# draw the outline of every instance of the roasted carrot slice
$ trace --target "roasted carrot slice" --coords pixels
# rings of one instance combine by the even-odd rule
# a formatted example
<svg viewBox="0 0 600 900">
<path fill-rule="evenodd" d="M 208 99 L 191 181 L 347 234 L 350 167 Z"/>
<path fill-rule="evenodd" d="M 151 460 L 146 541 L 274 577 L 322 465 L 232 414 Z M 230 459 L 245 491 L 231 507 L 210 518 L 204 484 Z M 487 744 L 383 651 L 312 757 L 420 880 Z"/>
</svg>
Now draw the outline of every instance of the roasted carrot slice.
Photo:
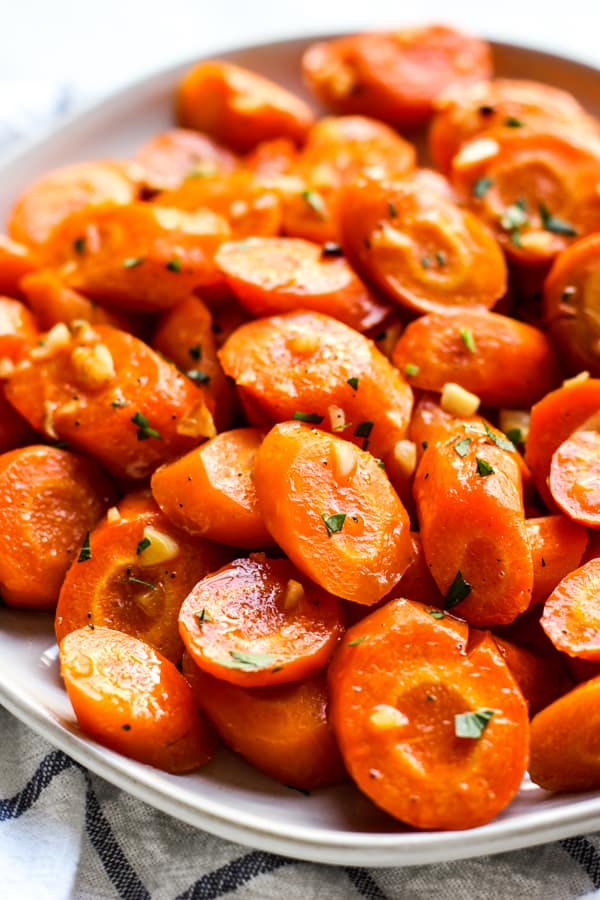
<svg viewBox="0 0 600 900">
<path fill-rule="evenodd" d="M 445 599 L 445 605 L 474 625 L 485 626 L 509 623 L 529 607 L 533 583 L 533 563 L 524 520 L 520 472 L 513 446 L 490 431 L 483 436 L 476 431 L 467 431 L 464 435 L 445 444 L 430 445 L 423 455 L 415 476 L 414 490 L 424 551 L 432 574 Z"/>
<path fill-rule="evenodd" d="M 556 648 L 572 656 L 593 661 L 600 661 L 600 612 L 597 599 L 600 588 L 600 558 L 590 560 L 579 568 L 572 571 L 563 578 L 545 602 L 541 622 L 544 630 Z"/>
<path fill-rule="evenodd" d="M 69 451 L 41 445 L 32 445 L 4 453 L 0 458 L 0 588 L 4 601 L 9 605 L 29 608 L 52 609 L 56 604 L 61 584 L 69 566 L 77 558 L 87 533 L 94 527 L 114 497 L 114 488 L 94 463 Z"/>
<path fill-rule="evenodd" d="M 213 677 L 200 669 L 186 652 L 183 659 L 183 672 L 201 709 L 225 743 L 258 769 L 290 788 L 309 790 L 341 782 L 345 777 L 345 770 L 327 716 L 328 701 L 326 679 L 323 673 L 318 673 L 301 682 L 265 688 L 244 688 Z"/>
<path fill-rule="evenodd" d="M 253 149 L 243 160 L 243 166 L 262 177 L 273 178 L 290 173 L 294 169 L 298 155 L 298 149 L 294 142 L 287 138 L 276 138 L 271 140 L 261 141 Z"/>
<path fill-rule="evenodd" d="M 188 71 L 179 85 L 177 97 L 177 116 L 182 125 L 204 132 L 240 152 L 249 151 L 261 141 L 277 138 L 289 138 L 298 143 L 302 143 L 314 119 L 311 109 L 300 98 L 261 75 L 230 63 L 217 60 L 200 62 Z"/>
<path fill-rule="evenodd" d="M 287 422 L 274 427 L 264 440 L 256 457 L 255 482 L 260 505 L 266 525 L 276 541 L 302 571 L 325 589 L 346 599 L 370 606 L 379 600 L 397 583 L 412 559 L 409 517 L 384 472 L 373 457 L 348 442 L 298 422 Z"/>
<path fill-rule="evenodd" d="M 464 829 L 487 823 L 510 802 L 519 787 L 528 759 L 528 721 L 526 704 L 491 636 L 477 634 L 469 639 L 467 624 L 408 600 L 397 599 L 372 613 L 348 631 L 329 669 L 331 719 L 346 766 L 362 792 L 396 818 L 418 828 Z"/>
<path fill-rule="evenodd" d="M 273 539 L 265 526 L 259 506 L 254 483 L 254 461 L 265 432 L 255 428 L 241 428 L 224 432 L 175 461 L 157 469 L 152 476 L 152 491 L 157 502 L 167 517 L 186 532 L 236 547 L 262 548 L 272 546 Z"/>
<path fill-rule="evenodd" d="M 552 656 L 517 644 L 497 635 L 492 636 L 508 668 L 518 685 L 529 708 L 529 715 L 532 716 L 558 698 L 570 684 L 565 668 L 558 654 Z"/>
<path fill-rule="evenodd" d="M 189 684 L 173 664 L 144 642 L 124 633 L 104 627 L 86 627 L 73 632 L 63 639 L 60 648 L 61 673 L 79 725 L 85 733 L 105 746 L 126 756 L 173 773 L 190 771 L 210 760 L 214 747 L 214 739 L 198 713 Z"/>
<path fill-rule="evenodd" d="M 328 250 L 304 240 L 288 238 L 253 237 L 241 242 L 224 242 L 215 256 L 216 264 L 225 276 L 228 285 L 243 306 L 256 316 L 265 316 L 301 309 L 325 313 L 360 331 L 365 331 L 380 324 L 390 312 L 390 305 L 380 300 L 358 277 L 344 259 L 330 254 Z"/>
<path fill-rule="evenodd" d="M 392 361 L 403 372 L 411 371 L 410 383 L 415 387 L 431 391 L 441 391 L 447 382 L 454 382 L 477 395 L 483 405 L 499 408 L 528 408 L 560 383 L 560 366 L 552 343 L 542 331 L 529 324 L 485 310 L 463 309 L 422 316 L 409 324 L 399 339 L 393 352 Z"/>
<path fill-rule="evenodd" d="M 155 312 L 170 308 L 196 290 L 217 290 L 221 280 L 214 265 L 213 256 L 220 243 L 231 234 L 225 218 L 205 209 L 191 213 L 147 203 L 132 203 L 126 206 L 105 205 L 90 207 L 69 216 L 55 229 L 43 248 L 44 263 L 52 267 L 60 267 L 60 276 L 66 285 L 107 306 L 130 312 Z"/>
<path fill-rule="evenodd" d="M 529 432 L 526 443 L 525 458 L 536 486 L 542 497 L 551 510 L 555 505 L 547 481 L 550 475 L 552 459 L 555 453 L 564 441 L 600 409 L 600 379 L 589 378 L 570 382 L 549 393 L 532 407 Z"/>
<path fill-rule="evenodd" d="M 340 322 L 320 313 L 300 311 L 251 322 L 241 326 L 228 339 L 218 355 L 225 371 L 236 381 L 241 401 L 252 424 L 261 425 L 291 419 L 317 424 L 340 434 L 381 457 L 392 451 L 399 440 L 405 439 L 412 406 L 412 391 L 403 378 L 367 338 Z"/>
<path fill-rule="evenodd" d="M 572 521 L 591 528 L 600 528 L 600 431 L 583 425 L 561 444 L 552 457 L 548 487 L 556 504 Z"/>
<path fill-rule="evenodd" d="M 431 114 L 436 96 L 450 87 L 459 88 L 490 77 L 492 66 L 489 44 L 442 25 L 430 25 L 403 29 L 387 33 L 360 34 L 312 44 L 305 53 L 302 62 L 305 80 L 321 102 L 336 113 L 365 113 L 399 128 L 412 128 L 425 122 Z"/>
<path fill-rule="evenodd" d="M 8 400 L 34 428 L 54 440 L 60 439 L 87 453 L 114 474 L 129 478 L 145 478 L 159 464 L 175 457 L 197 445 L 203 438 L 215 436 L 215 426 L 204 396 L 197 386 L 137 338 L 106 325 L 91 326 L 84 324 L 71 335 L 65 325 L 58 325 L 44 337 L 45 346 L 33 348 L 28 359 L 11 373 L 6 388 Z"/>
<path fill-rule="evenodd" d="M 62 586 L 57 607 L 55 627 L 58 643 L 70 632 L 87 625 L 106 626 L 130 634 L 145 641 L 173 662 L 178 663 L 183 653 L 183 645 L 178 632 L 178 615 L 182 602 L 198 581 L 232 557 L 224 548 L 203 540 L 195 540 L 180 532 L 160 511 L 150 496 L 145 495 L 145 502 L 140 498 L 139 510 L 128 512 L 126 500 L 123 504 L 125 515 L 121 514 L 119 507 L 112 507 L 108 516 L 88 536 L 85 553 L 69 570 Z"/>
<path fill-rule="evenodd" d="M 546 131 L 553 127 L 559 134 L 561 129 L 582 129 L 592 132 L 598 129 L 594 121 L 570 93 L 540 82 L 514 79 L 497 78 L 490 80 L 482 80 L 458 90 L 450 90 L 438 98 L 435 104 L 436 111 L 429 131 L 429 150 L 436 167 L 446 174 L 450 171 L 452 160 L 465 142 L 487 131 L 499 129 L 517 129 L 521 132 Z"/>
<path fill-rule="evenodd" d="M 127 172 L 126 166 L 120 163 L 95 161 L 69 165 L 45 174 L 27 188 L 19 198 L 9 214 L 8 229 L 10 237 L 14 240 L 35 248 L 43 244 L 56 226 L 72 213 L 85 207 L 104 203 L 128 204 L 136 199 L 138 187 Z"/>
<path fill-rule="evenodd" d="M 264 687 L 299 681 L 322 669 L 327 663 L 343 631 L 341 601 L 307 580 L 287 559 L 270 559 L 260 553 L 246 559 L 238 559 L 199 582 L 184 601 L 179 616 L 180 632 L 187 650 L 201 669 L 225 681 L 245 687 Z"/>
<path fill-rule="evenodd" d="M 400 180 L 384 182 L 363 179 L 346 187 L 341 198 L 339 215 L 341 242 L 348 259 L 362 277 L 381 291 L 383 295 L 412 310 L 420 312 L 437 312 L 451 306 L 493 306 L 506 291 L 506 266 L 500 249 L 489 228 L 469 212 L 459 208 L 432 185 L 431 178 L 418 173 Z"/>
<path fill-rule="evenodd" d="M 208 177 L 215 175 L 226 175 L 235 170 L 239 164 L 238 159 L 229 150 L 206 135 L 201 134 L 196 131 L 180 128 L 173 128 L 154 135 L 136 151 L 135 159 L 141 168 L 144 184 L 152 190 L 170 190 L 176 188 L 187 179 L 194 179 Z"/>
<path fill-rule="evenodd" d="M 0 361 L 18 362 L 38 340 L 39 334 L 37 324 L 29 309 L 16 299 L 0 296 Z"/>
<path fill-rule="evenodd" d="M 14 449 L 22 445 L 35 443 L 38 437 L 25 418 L 21 416 L 7 400 L 4 391 L 4 384 L 0 389 L 0 454 Z"/>
<path fill-rule="evenodd" d="M 4 235 L 0 234 L 0 292 L 15 297 L 21 296 L 20 285 L 20 279 L 35 269 L 37 262 L 32 251 L 24 245 L 13 241 Z"/>
<path fill-rule="evenodd" d="M 592 234 L 577 241 L 558 255 L 545 281 L 543 291 L 543 314 L 550 333 L 560 349 L 568 370 L 572 373 L 587 369 L 593 376 L 600 377 L 600 327 L 597 320 L 597 300 L 600 281 L 600 234 Z"/>
<path fill-rule="evenodd" d="M 580 791 L 600 787 L 600 761 L 598 753 L 598 734 L 600 727 L 600 677 L 596 677 L 570 691 L 537 714 L 531 724 L 531 754 L 529 772 L 532 781 L 547 791 Z"/>
<path fill-rule="evenodd" d="M 525 523 L 528 541 L 531 548 L 534 570 L 534 577 L 531 604 L 534 605 L 546 599 L 563 577 L 578 567 L 582 561 L 588 540 L 588 534 L 585 528 L 563 515 L 551 515 L 526 519 Z"/>
</svg>

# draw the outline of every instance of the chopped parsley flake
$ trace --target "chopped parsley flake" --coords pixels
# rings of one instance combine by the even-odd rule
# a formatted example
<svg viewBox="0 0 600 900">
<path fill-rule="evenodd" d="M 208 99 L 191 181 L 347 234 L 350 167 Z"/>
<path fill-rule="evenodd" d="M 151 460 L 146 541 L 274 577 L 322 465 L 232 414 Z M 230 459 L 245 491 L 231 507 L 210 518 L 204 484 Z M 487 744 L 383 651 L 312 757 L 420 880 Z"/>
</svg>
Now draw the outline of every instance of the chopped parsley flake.
<svg viewBox="0 0 600 900">
<path fill-rule="evenodd" d="M 447 262 L 447 258 L 444 252 L 442 251 L 437 251 L 436 254 L 436 260 L 439 266 L 441 267 L 445 266 Z"/>
<path fill-rule="evenodd" d="M 191 369 L 186 371 L 187 377 L 199 384 L 208 384 L 211 380 L 209 375 L 203 371 L 198 369 Z"/>
<path fill-rule="evenodd" d="M 352 647 L 357 645 L 361 643 L 366 639 L 367 635 L 363 635 L 358 637 L 347 643 L 347 647 Z"/>
<path fill-rule="evenodd" d="M 508 116 L 503 123 L 505 127 L 514 128 L 521 128 L 525 126 L 524 122 L 512 116 Z"/>
<path fill-rule="evenodd" d="M 405 366 L 405 374 L 410 377 L 416 376 L 419 372 L 419 366 L 413 363 L 407 363 Z"/>
<path fill-rule="evenodd" d="M 506 430 L 506 436 L 510 442 L 515 445 L 523 444 L 523 433 L 521 429 L 517 427 Z"/>
<path fill-rule="evenodd" d="M 457 454 L 462 458 L 463 458 L 467 455 L 471 441 L 467 436 L 459 441 L 454 445 L 454 449 Z"/>
<path fill-rule="evenodd" d="M 484 197 L 488 191 L 493 185 L 493 180 L 487 177 L 483 177 L 476 180 L 473 185 L 472 190 L 472 195 L 475 197 L 480 199 Z"/>
<path fill-rule="evenodd" d="M 454 716 L 455 726 L 455 733 L 456 737 L 472 739 L 479 739 L 482 735 L 494 714 L 494 710 L 488 709 L 482 709 L 474 711 L 458 714 Z"/>
<path fill-rule="evenodd" d="M 169 271 L 176 273 L 180 273 L 182 266 L 181 261 L 177 258 L 173 258 L 167 262 L 165 268 Z"/>
<path fill-rule="evenodd" d="M 153 438 L 160 440 L 161 436 L 159 432 L 150 426 L 148 420 L 141 412 L 137 411 L 131 418 L 130 421 L 138 427 L 137 435 L 137 439 L 141 441 L 146 439 Z"/>
<path fill-rule="evenodd" d="M 214 621 L 212 617 L 208 611 L 204 607 L 200 613 L 196 613 L 196 619 L 200 628 L 206 623 L 211 623 Z"/>
<path fill-rule="evenodd" d="M 292 415 L 292 419 L 295 420 L 315 424 L 320 424 L 323 420 L 324 417 L 316 413 L 308 413 L 300 411 L 295 411 Z"/>
<path fill-rule="evenodd" d="M 111 402 L 111 406 L 114 408 L 121 408 L 127 405 L 127 401 L 119 398 L 120 399 L 116 399 Z"/>
<path fill-rule="evenodd" d="M 352 377 L 348 379 L 347 378 L 347 383 L 353 390 L 357 390 L 358 388 L 359 382 L 359 378 L 357 377 Z"/>
<path fill-rule="evenodd" d="M 140 555 L 144 550 L 151 546 L 151 541 L 148 537 L 144 537 L 138 543 L 136 551 L 136 555 Z"/>
<path fill-rule="evenodd" d="M 396 218 L 398 215 L 397 207 L 393 201 L 389 200 L 387 204 L 389 215 L 392 218 Z"/>
<path fill-rule="evenodd" d="M 321 518 L 324 523 L 327 530 L 328 537 L 331 537 L 332 535 L 341 531 L 347 516 L 345 513 L 338 513 L 328 516 L 322 513 Z"/>
<path fill-rule="evenodd" d="M 421 258 L 421 265 L 423 269 L 429 269 L 431 262 L 430 258 L 427 256 L 425 256 Z"/>
<path fill-rule="evenodd" d="M 445 618 L 445 614 L 443 611 L 435 609 L 431 609 L 433 610 L 429 610 L 429 614 L 432 618 L 440 620 Z"/>
<path fill-rule="evenodd" d="M 91 559 L 92 555 L 90 543 L 90 533 L 89 530 L 86 534 L 78 556 L 77 562 L 82 563 Z"/>
<path fill-rule="evenodd" d="M 477 471 L 478 475 L 482 477 L 486 477 L 494 473 L 494 469 L 488 462 L 481 458 L 476 457 L 476 463 Z"/>
<path fill-rule="evenodd" d="M 496 434 L 487 424 L 484 424 L 485 433 L 489 439 L 501 449 L 511 452 L 516 452 L 516 449 L 513 443 Z"/>
<path fill-rule="evenodd" d="M 444 608 L 447 610 L 452 608 L 464 600 L 472 592 L 472 585 L 464 579 L 459 569 L 445 597 Z"/>
<path fill-rule="evenodd" d="M 229 653 L 230 659 L 226 660 L 219 660 L 219 664 L 227 668 L 244 670 L 271 667 L 276 660 L 274 656 L 264 654 L 245 652 L 230 649 Z"/>
<path fill-rule="evenodd" d="M 73 244 L 73 248 L 76 253 L 80 255 L 84 253 L 86 249 L 86 239 L 81 236 L 74 240 Z"/>
<path fill-rule="evenodd" d="M 365 438 L 369 438 L 374 424 L 372 421 L 366 421 L 359 423 L 354 433 L 355 436 Z"/>
<path fill-rule="evenodd" d="M 578 232 L 572 225 L 552 215 L 544 203 L 539 203 L 539 209 L 540 217 L 542 221 L 542 226 L 545 230 L 558 235 L 570 237 L 577 236 Z"/>
<path fill-rule="evenodd" d="M 301 193 L 302 198 L 318 217 L 322 220 L 326 220 L 326 211 L 323 197 L 318 192 L 310 190 L 306 190 Z"/>
<path fill-rule="evenodd" d="M 464 327 L 460 329 L 459 335 L 466 349 L 471 353 L 476 353 L 476 344 L 474 338 L 473 333 L 471 329 L 467 327 Z"/>
<path fill-rule="evenodd" d="M 134 576 L 127 576 L 122 580 L 126 583 L 133 583 L 141 585 L 148 588 L 152 590 L 156 590 L 156 585 L 148 581 L 138 578 Z"/>
<path fill-rule="evenodd" d="M 188 348 L 188 355 L 195 361 L 199 361 L 202 357 L 202 347 L 200 342 L 192 347 Z"/>
<path fill-rule="evenodd" d="M 124 259 L 122 264 L 124 269 L 129 269 L 134 268 L 139 266 L 144 262 L 143 258 L 139 257 L 129 257 Z"/>
</svg>

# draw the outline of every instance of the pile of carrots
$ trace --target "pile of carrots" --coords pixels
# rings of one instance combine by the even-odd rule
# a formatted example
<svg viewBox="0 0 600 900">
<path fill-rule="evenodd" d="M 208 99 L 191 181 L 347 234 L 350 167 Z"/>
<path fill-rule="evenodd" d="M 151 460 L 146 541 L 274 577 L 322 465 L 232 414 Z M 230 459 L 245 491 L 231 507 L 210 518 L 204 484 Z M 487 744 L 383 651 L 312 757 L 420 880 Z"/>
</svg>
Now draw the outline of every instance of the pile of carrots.
<svg viewBox="0 0 600 900">
<path fill-rule="evenodd" d="M 223 61 L 199 62 L 177 86 L 177 127 L 151 138 L 131 159 L 83 162 L 44 174 L 15 200 L 0 249 L 0 587 L 6 605 L 55 611 L 62 675 L 81 730 L 113 750 L 171 772 L 187 772 L 209 761 L 219 739 L 272 778 L 305 791 L 351 778 L 368 797 L 401 822 L 422 829 L 464 829 L 487 823 L 513 799 L 527 770 L 541 788 L 567 792 L 600 786 L 600 126 L 570 94 L 540 83 L 495 78 L 488 44 L 439 25 L 355 36 L 310 45 L 302 60 L 305 82 L 328 113 L 318 119 L 309 104 L 261 76 Z M 414 130 L 426 128 L 434 168 L 418 167 Z"/>
</svg>

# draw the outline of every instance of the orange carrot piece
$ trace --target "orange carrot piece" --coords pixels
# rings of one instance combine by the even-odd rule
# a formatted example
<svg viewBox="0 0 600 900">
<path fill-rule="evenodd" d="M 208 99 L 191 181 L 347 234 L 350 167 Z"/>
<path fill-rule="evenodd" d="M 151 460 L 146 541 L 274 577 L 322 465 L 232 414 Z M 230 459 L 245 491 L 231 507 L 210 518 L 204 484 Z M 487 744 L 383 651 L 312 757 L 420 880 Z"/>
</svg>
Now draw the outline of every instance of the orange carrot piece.
<svg viewBox="0 0 600 900">
<path fill-rule="evenodd" d="M 487 823 L 510 802 L 520 785 L 528 759 L 528 721 L 526 704 L 491 636 L 477 634 L 469 639 L 467 624 L 416 603 L 399 598 L 372 613 L 348 631 L 329 669 L 331 719 L 345 764 L 360 789 L 379 806 L 401 821 L 419 828 L 464 829 Z"/>
<path fill-rule="evenodd" d="M 541 622 L 546 633 L 556 648 L 571 656 L 593 661 L 600 661 L 600 611 L 597 600 L 600 589 L 600 559 L 596 558 L 589 561 L 563 578 L 545 602 Z"/>
<path fill-rule="evenodd" d="M 277 543 L 303 572 L 327 590 L 353 602 L 370 605 L 378 601 L 399 581 L 412 559 L 410 525 L 407 513 L 384 472 L 373 457 L 348 442 L 299 422 L 286 422 L 274 427 L 265 438 L 256 456 L 255 471 L 256 489 L 265 523 Z"/>
<path fill-rule="evenodd" d="M 4 235 L 0 234 L 0 293 L 7 294 L 11 296 L 21 296 L 20 286 L 20 280 L 34 270 L 37 264 L 34 253 L 26 246 L 10 239 Z"/>
<path fill-rule="evenodd" d="M 196 131 L 180 128 L 173 128 L 155 135 L 137 149 L 135 159 L 142 170 L 142 178 L 145 185 L 152 190 L 171 190 L 177 187 L 187 179 L 203 178 L 215 175 L 226 175 L 238 168 L 239 162 L 235 155 L 211 138 Z"/>
<path fill-rule="evenodd" d="M 546 790 L 553 791 L 581 791 L 600 787 L 600 762 L 597 746 L 597 736 L 600 729 L 600 676 L 576 687 L 537 714 L 531 724 L 531 753 L 529 773 L 533 782 Z"/>
<path fill-rule="evenodd" d="M 546 655 L 516 644 L 497 635 L 492 636 L 507 666 L 518 685 L 528 706 L 530 716 L 534 715 L 559 697 L 564 691 L 568 682 L 564 668 L 559 657 Z"/>
<path fill-rule="evenodd" d="M 258 549 L 273 546 L 273 540 L 264 523 L 259 506 L 254 483 L 255 456 L 266 433 L 258 429 L 240 428 L 222 433 L 176 460 L 157 469 L 152 476 L 151 484 L 154 497 L 165 515 L 176 525 L 191 534 L 198 535 L 232 546 Z"/>
<path fill-rule="evenodd" d="M 86 544 L 86 535 L 95 525 L 114 497 L 114 488 L 94 463 L 69 451 L 41 445 L 30 445 L 0 455 L 0 583 L 3 599 L 8 605 L 28 608 L 51 609 L 56 605 L 61 585 L 68 568 Z"/>
<path fill-rule="evenodd" d="M 345 770 L 327 716 L 327 685 L 323 673 L 318 673 L 301 682 L 265 688 L 244 688 L 213 677 L 200 669 L 186 652 L 183 659 L 183 673 L 190 684 L 197 703 L 224 742 L 258 769 L 288 787 L 309 790 L 341 782 L 345 777 Z"/>
<path fill-rule="evenodd" d="M 37 324 L 29 309 L 18 300 L 0 295 L 0 360 L 6 360 L 12 362 L 17 362 L 26 355 L 27 351 L 38 341 L 39 334 Z"/>
<path fill-rule="evenodd" d="M 550 515 L 526 519 L 525 523 L 528 540 L 532 553 L 534 576 L 531 604 L 532 606 L 546 599 L 562 579 L 581 564 L 589 536 L 585 528 L 563 515 Z"/>
<path fill-rule="evenodd" d="M 198 713 L 189 684 L 173 664 L 144 642 L 118 631 L 102 627 L 86 627 L 73 632 L 63 639 L 60 648 L 61 673 L 79 725 L 83 732 L 110 749 L 139 761 L 173 773 L 189 772 L 209 761 L 214 748 L 214 739 Z"/>
<path fill-rule="evenodd" d="M 597 428 L 591 429 L 584 425 L 564 441 L 555 452 L 552 459 L 548 484 L 554 503 L 573 521 L 591 528 L 600 528 L 600 432 Z"/>
<path fill-rule="evenodd" d="M 287 559 L 273 559 L 257 554 L 247 559 L 238 559 L 198 583 L 184 601 L 179 614 L 180 633 L 187 650 L 200 669 L 222 680 L 244 687 L 265 687 L 303 680 L 323 668 L 327 663 L 343 631 L 341 604 L 339 600 L 311 583 Z"/>
</svg>

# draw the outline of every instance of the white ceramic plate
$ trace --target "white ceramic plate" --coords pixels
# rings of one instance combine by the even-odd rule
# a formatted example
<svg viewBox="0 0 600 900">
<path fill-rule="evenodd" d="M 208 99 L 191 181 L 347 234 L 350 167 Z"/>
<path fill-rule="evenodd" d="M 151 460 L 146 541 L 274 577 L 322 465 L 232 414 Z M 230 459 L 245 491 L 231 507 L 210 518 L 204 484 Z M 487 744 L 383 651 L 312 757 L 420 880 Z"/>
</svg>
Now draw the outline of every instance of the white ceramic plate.
<svg viewBox="0 0 600 900">
<path fill-rule="evenodd" d="M 60 682 L 50 615 L 0 610 L 0 701 L 20 719 L 66 753 L 113 783 L 171 815 L 227 839 L 303 859 L 330 863 L 372 866 L 399 866 L 443 861 L 500 852 L 553 840 L 600 827 L 600 796 L 593 794 L 552 796 L 525 782 L 514 802 L 492 824 L 466 832 L 407 832 L 349 785 L 318 791 L 308 797 L 276 784 L 227 751 L 221 751 L 209 765 L 197 773 L 175 777 L 114 754 L 81 735 Z M 72 161 L 129 154 L 146 138 L 171 123 L 173 89 L 188 63 L 140 82 L 78 116 L 56 132 L 30 146 L 0 170 L 0 215 L 3 220 L 16 194 L 36 176 L 56 166 Z M 495 51 L 498 75 L 544 80 L 571 91 L 592 111 L 600 115 L 600 72 L 577 63 L 524 48 L 496 44 Z M 302 94 L 298 63 L 307 40 L 295 40 L 233 51 L 222 56 L 261 72 Z"/>
</svg>

